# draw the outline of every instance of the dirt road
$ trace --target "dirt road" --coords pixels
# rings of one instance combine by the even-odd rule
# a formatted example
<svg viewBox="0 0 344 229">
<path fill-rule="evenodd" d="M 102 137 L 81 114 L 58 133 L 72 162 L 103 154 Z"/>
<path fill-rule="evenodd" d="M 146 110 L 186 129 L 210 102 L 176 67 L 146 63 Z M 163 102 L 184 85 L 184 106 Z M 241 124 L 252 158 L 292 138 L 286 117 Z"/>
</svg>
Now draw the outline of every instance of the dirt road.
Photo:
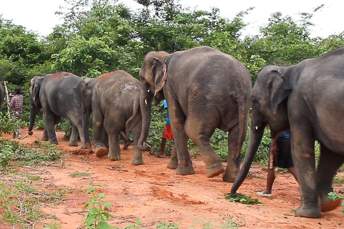
<svg viewBox="0 0 344 229">
<path fill-rule="evenodd" d="M 340 209 L 324 214 L 321 219 L 307 219 L 294 217 L 292 209 L 297 207 L 299 203 L 298 185 L 288 173 L 278 174 L 274 187 L 272 199 L 257 197 L 255 192 L 264 189 L 266 172 L 260 167 L 256 165 L 251 170 L 251 175 L 241 187 L 240 192 L 260 200 L 263 204 L 250 206 L 237 203 L 231 203 L 224 199 L 224 194 L 230 191 L 230 184 L 223 183 L 221 177 L 209 179 L 205 176 L 203 163 L 197 159 L 193 161 L 196 174 L 191 176 L 177 176 L 173 170 L 166 169 L 168 158 L 158 159 L 145 152 L 144 159 L 145 165 L 135 166 L 130 164 L 132 153 L 130 149 L 121 152 L 122 161 L 110 161 L 106 158 L 96 158 L 94 154 L 90 155 L 76 155 L 71 152 L 79 150 L 74 147 L 67 146 L 67 142 L 62 140 L 62 134 L 58 133 L 59 148 L 66 153 L 64 167 L 40 167 L 42 177 L 47 181 L 59 186 L 65 186 L 74 190 L 72 194 L 67 195 L 66 200 L 60 205 L 43 209 L 43 211 L 57 217 L 61 224 L 62 228 L 78 228 L 82 223 L 86 214 L 84 204 L 88 198 L 85 190 L 90 184 L 99 186 L 100 190 L 106 195 L 106 200 L 112 203 L 111 213 L 113 217 L 110 223 L 121 228 L 140 219 L 143 228 L 156 228 L 157 222 L 174 222 L 181 228 L 228 228 L 223 225 L 230 220 L 243 228 L 344 228 L 344 215 Z M 30 145 L 41 138 L 42 131 L 35 131 L 34 135 L 20 140 L 21 144 Z M 70 175 L 77 172 L 89 175 L 75 178 Z M 336 190 L 344 188 L 342 184 L 336 186 Z"/>
</svg>

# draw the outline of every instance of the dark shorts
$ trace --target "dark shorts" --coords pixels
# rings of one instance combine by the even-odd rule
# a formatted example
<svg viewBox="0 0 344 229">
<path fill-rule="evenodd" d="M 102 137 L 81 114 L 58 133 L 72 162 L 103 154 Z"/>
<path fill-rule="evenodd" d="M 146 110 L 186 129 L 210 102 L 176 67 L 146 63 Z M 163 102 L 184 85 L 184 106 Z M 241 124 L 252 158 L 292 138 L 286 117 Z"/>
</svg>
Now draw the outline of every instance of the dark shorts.
<svg viewBox="0 0 344 229">
<path fill-rule="evenodd" d="M 286 168 L 286 169 L 294 166 L 293 163 L 291 153 L 290 139 L 279 139 L 277 142 L 277 159 L 275 165 L 276 166 L 280 168 Z"/>
</svg>

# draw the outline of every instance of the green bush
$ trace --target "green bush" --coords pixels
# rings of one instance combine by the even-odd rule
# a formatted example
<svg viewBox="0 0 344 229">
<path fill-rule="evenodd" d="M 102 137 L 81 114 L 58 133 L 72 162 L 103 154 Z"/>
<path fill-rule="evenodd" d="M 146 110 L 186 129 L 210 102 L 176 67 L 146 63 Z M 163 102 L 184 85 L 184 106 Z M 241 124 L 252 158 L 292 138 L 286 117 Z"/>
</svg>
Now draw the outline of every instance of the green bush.
<svg viewBox="0 0 344 229">
<path fill-rule="evenodd" d="M 19 127 L 23 126 L 23 121 L 9 117 L 6 113 L 0 113 L 0 136 L 2 132 L 3 133 L 12 133 Z"/>
<path fill-rule="evenodd" d="M 39 148 L 27 148 L 20 145 L 18 143 L 5 140 L 0 140 L 0 169 L 4 169 L 10 165 L 10 162 L 16 163 L 20 165 L 37 165 L 59 160 L 62 156 L 61 152 L 57 150 L 55 145 L 52 145 L 48 143 L 39 143 Z"/>
</svg>

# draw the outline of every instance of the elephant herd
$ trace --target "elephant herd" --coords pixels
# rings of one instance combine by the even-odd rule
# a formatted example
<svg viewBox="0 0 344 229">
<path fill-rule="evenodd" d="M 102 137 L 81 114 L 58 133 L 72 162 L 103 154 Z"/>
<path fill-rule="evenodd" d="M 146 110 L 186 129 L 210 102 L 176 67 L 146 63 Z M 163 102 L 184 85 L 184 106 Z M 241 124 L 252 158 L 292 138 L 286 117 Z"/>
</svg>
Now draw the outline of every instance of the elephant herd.
<svg viewBox="0 0 344 229">
<path fill-rule="evenodd" d="M 299 182 L 301 194 L 301 207 L 296 210 L 296 216 L 320 218 L 320 212 L 335 209 L 339 203 L 335 203 L 327 198 L 327 194 L 332 191 L 332 180 L 344 160 L 344 103 L 344 48 L 338 49 L 316 58 L 305 60 L 293 66 L 266 66 L 259 73 L 253 88 L 250 74 L 243 64 L 231 56 L 209 47 L 199 47 L 172 53 L 153 51 L 146 54 L 140 71 L 138 80 L 125 71 L 119 70 L 103 74 L 97 78 L 84 80 L 70 73 L 63 72 L 34 77 L 31 81 L 31 106 L 29 131 L 31 135 L 37 113 L 42 112 L 45 127 L 44 132 L 44 139 L 57 144 L 55 126 L 61 118 L 68 118 L 72 127 L 69 145 L 76 145 L 79 137 L 81 142 L 81 147 L 87 149 L 91 148 L 88 130 L 91 115 L 94 134 L 94 150 L 97 156 L 107 155 L 110 160 L 120 160 L 119 138 L 126 138 L 127 134 L 132 133 L 134 152 L 132 163 L 137 166 L 143 163 L 142 153 L 149 131 L 152 101 L 160 102 L 164 97 L 168 102 L 168 108 L 174 139 L 174 148 L 168 167 L 176 170 L 177 174 L 189 175 L 194 173 L 192 162 L 186 143 L 189 138 L 197 145 L 205 164 L 207 177 L 214 177 L 223 173 L 223 181 L 234 182 L 230 193 L 235 193 L 246 177 L 263 135 L 265 127 L 270 127 L 272 138 L 276 138 L 280 131 L 291 129 L 291 141 L 292 155 Z M 210 139 L 216 128 L 228 132 L 228 156 L 226 169 L 222 164 L 220 159 L 210 145 Z M 248 115 L 251 107 L 250 139 L 248 151 L 240 168 L 240 153 L 246 134 Z M 320 142 L 321 152 L 317 168 L 315 165 L 314 141 Z"/>
</svg>

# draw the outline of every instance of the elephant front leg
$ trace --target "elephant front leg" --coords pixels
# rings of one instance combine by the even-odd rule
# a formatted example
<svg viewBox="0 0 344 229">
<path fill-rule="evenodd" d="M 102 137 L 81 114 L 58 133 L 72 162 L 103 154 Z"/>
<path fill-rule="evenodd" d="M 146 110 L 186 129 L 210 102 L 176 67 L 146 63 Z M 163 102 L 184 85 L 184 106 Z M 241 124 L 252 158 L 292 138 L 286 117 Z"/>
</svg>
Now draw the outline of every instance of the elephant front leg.
<svg viewBox="0 0 344 229">
<path fill-rule="evenodd" d="M 47 128 L 44 128 L 43 135 L 41 140 L 44 141 L 48 141 L 49 140 L 48 133 L 46 129 Z"/>
<path fill-rule="evenodd" d="M 95 143 L 95 153 L 97 157 L 101 157 L 107 155 L 109 150 L 106 143 L 108 142 L 108 137 L 106 132 L 105 131 L 103 124 L 104 119 L 99 107 L 96 107 L 96 109 L 93 109 L 93 116 L 92 114 L 93 120 L 94 139 Z"/>
<path fill-rule="evenodd" d="M 109 147 L 108 158 L 113 161 L 117 161 L 120 160 L 120 150 L 119 137 L 119 133 L 109 133 L 108 135 Z"/>
<path fill-rule="evenodd" d="M 172 131 L 174 135 L 174 142 L 177 152 L 178 164 L 176 172 L 180 175 L 189 175 L 194 174 L 194 172 L 191 159 L 187 147 L 187 140 L 188 138 L 184 130 L 185 118 L 183 113 L 176 101 L 172 98 L 168 100 L 169 105 L 168 109 L 171 120 L 171 123 Z"/>
<path fill-rule="evenodd" d="M 228 182 L 234 182 L 235 179 L 239 169 L 240 157 L 240 152 L 243 142 L 239 135 L 239 126 L 236 126 L 235 128 L 231 130 L 228 134 L 228 152 L 227 165 L 226 170 L 223 177 L 223 181 Z"/>
<path fill-rule="evenodd" d="M 178 163 L 177 152 L 175 145 L 172 146 L 172 147 L 170 160 L 167 166 L 167 168 L 172 169 L 176 169 L 178 167 Z"/>
<path fill-rule="evenodd" d="M 69 146 L 78 146 L 78 137 L 79 137 L 77 128 L 73 125 L 71 125 L 71 133 L 69 141 Z"/>
<path fill-rule="evenodd" d="M 321 145 L 321 151 L 318 168 L 317 169 L 317 188 L 320 196 L 321 206 L 321 211 L 330 211 L 340 206 L 341 200 L 332 200 L 328 199 L 328 193 L 333 192 L 332 183 L 335 175 L 337 171 L 344 161 L 344 156 L 336 154 L 328 149 L 323 145 Z"/>
<path fill-rule="evenodd" d="M 45 129 L 47 132 L 47 134 L 51 144 L 58 144 L 55 129 L 55 119 L 54 115 L 49 112 L 44 112 L 43 114 L 43 118 L 45 125 Z"/>
<path fill-rule="evenodd" d="M 314 139 L 312 135 L 311 128 L 306 127 L 304 122 L 300 123 L 296 123 L 299 125 L 291 126 L 291 136 L 292 156 L 294 163 L 301 190 L 301 206 L 295 212 L 296 216 L 312 218 L 320 218 L 320 210 L 319 206 L 318 193 L 316 189 L 315 159 L 314 154 Z"/>
</svg>

